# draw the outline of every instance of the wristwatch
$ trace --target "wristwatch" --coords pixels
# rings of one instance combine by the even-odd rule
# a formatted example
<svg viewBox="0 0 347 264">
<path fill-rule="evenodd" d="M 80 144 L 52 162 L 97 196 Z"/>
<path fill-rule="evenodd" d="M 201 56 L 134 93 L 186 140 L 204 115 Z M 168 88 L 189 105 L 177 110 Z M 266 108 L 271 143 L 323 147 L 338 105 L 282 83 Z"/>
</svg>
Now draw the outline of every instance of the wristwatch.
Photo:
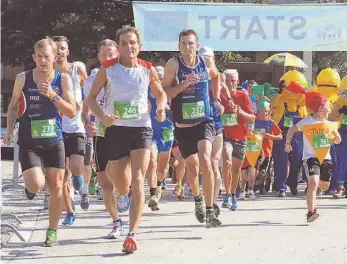
<svg viewBox="0 0 347 264">
<path fill-rule="evenodd" d="M 54 95 L 56 96 L 53 96 L 51 100 L 52 102 L 56 102 L 60 101 L 60 96 L 58 95 Z"/>
</svg>

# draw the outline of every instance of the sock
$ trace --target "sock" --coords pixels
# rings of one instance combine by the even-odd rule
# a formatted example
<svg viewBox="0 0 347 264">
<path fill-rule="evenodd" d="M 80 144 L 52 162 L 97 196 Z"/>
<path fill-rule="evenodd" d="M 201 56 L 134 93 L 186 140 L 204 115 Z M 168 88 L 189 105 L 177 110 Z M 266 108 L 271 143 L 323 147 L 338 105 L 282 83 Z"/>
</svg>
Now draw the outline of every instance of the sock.
<svg viewBox="0 0 347 264">
<path fill-rule="evenodd" d="M 193 198 L 195 199 L 195 202 L 201 202 L 203 199 L 202 194 L 201 196 L 201 192 L 197 197 Z"/>
<path fill-rule="evenodd" d="M 162 186 L 162 182 L 158 181 L 157 182 L 157 187 L 161 187 Z"/>
<path fill-rule="evenodd" d="M 232 197 L 235 197 L 235 194 L 231 194 Z"/>
<path fill-rule="evenodd" d="M 150 188 L 150 194 L 151 196 L 156 195 L 157 195 L 157 188 Z"/>
<path fill-rule="evenodd" d="M 113 221 L 114 225 L 116 223 L 118 223 L 122 224 L 122 219 L 120 218 L 116 219 L 118 220 Z"/>
<path fill-rule="evenodd" d="M 212 206 L 206 206 L 206 215 L 207 215 L 213 211 Z"/>
<path fill-rule="evenodd" d="M 88 194 L 89 190 L 89 184 L 88 183 L 84 183 L 84 184 L 82 188 L 82 193 L 84 194 Z"/>
</svg>

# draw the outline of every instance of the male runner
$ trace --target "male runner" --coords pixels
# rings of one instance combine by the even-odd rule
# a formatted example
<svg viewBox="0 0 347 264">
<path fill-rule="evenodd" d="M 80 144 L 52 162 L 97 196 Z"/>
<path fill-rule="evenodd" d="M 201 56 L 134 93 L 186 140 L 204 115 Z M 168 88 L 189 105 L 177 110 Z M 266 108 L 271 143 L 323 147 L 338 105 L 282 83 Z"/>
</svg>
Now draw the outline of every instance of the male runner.
<svg viewBox="0 0 347 264">
<path fill-rule="evenodd" d="M 237 70 L 229 69 L 224 71 L 226 78 L 226 85 L 228 88 L 231 97 L 224 93 L 222 97 L 222 102 L 225 107 L 225 114 L 222 116 L 225 135 L 223 151 L 223 175 L 226 194 L 223 201 L 222 207 L 229 208 L 233 211 L 237 210 L 236 189 L 238 185 L 241 170 L 241 166 L 245 157 L 247 142 L 247 138 L 248 132 L 247 123 L 253 123 L 255 119 L 252 109 L 252 104 L 247 92 L 243 90 L 238 90 L 237 86 L 239 82 L 239 76 Z M 232 106 L 229 102 L 233 102 Z"/>
<path fill-rule="evenodd" d="M 87 104 L 96 117 L 100 118 L 101 122 L 107 127 L 105 135 L 108 144 L 109 156 L 108 170 L 112 181 L 116 189 L 117 194 L 122 195 L 129 194 L 130 180 L 126 172 L 127 167 L 131 165 L 131 178 L 132 197 L 130 213 L 129 233 L 123 244 L 123 251 L 131 253 L 137 250 L 136 242 L 134 237 L 138 227 L 142 213 L 144 201 L 144 180 L 150 157 L 150 150 L 152 138 L 151 120 L 149 115 L 147 99 L 149 86 L 154 95 L 157 99 L 157 119 L 160 123 L 166 119 L 165 112 L 167 97 L 160 84 L 157 73 L 150 63 L 137 58 L 141 47 L 141 41 L 138 29 L 130 26 L 125 26 L 117 31 L 116 38 L 118 46 L 119 58 L 104 62 L 98 72 L 87 100 Z M 107 98 L 106 107 L 102 110 L 95 99 L 107 82 L 110 82 L 111 86 L 110 93 Z"/>
<path fill-rule="evenodd" d="M 63 124 L 63 128 L 62 126 L 67 162 L 67 168 L 64 179 L 64 200 L 66 208 L 66 216 L 63 225 L 72 225 L 75 220 L 75 215 L 73 209 L 70 193 L 69 170 L 72 173 L 74 186 L 79 192 L 82 187 L 83 181 L 82 174 L 84 170 L 85 142 L 85 130 L 81 115 L 83 95 L 82 86 L 83 88 L 84 81 L 87 76 L 85 65 L 81 62 L 69 63 L 67 59 L 69 52 L 68 39 L 63 36 L 56 36 L 52 37 L 58 48 L 57 53 L 57 59 L 53 66 L 57 70 L 70 75 L 73 83 L 73 90 L 76 101 L 77 111 L 77 115 L 71 119 L 66 116 L 62 116 Z M 84 201 L 83 198 L 87 198 L 86 196 L 82 196 L 81 205 L 85 205 L 85 208 L 89 207 L 89 201 Z"/>
<path fill-rule="evenodd" d="M 62 121 L 61 114 L 73 119 L 76 114 L 76 105 L 72 90 L 72 82 L 69 75 L 54 70 L 53 65 L 56 58 L 57 47 L 53 41 L 49 39 L 42 39 L 35 44 L 33 58 L 36 64 L 36 68 L 17 75 L 15 82 L 11 101 L 9 105 L 7 116 L 7 123 L 8 133 L 4 140 L 4 144 L 9 144 L 13 139 L 13 131 L 19 108 L 19 157 L 21 165 L 28 198 L 33 199 L 38 192 L 44 187 L 46 178 L 50 195 L 49 208 L 49 224 L 44 245 L 48 247 L 56 245 L 57 241 L 57 227 L 62 211 L 62 204 L 63 180 L 65 169 L 65 153 L 62 132 Z"/>
<path fill-rule="evenodd" d="M 113 227 L 111 231 L 107 236 L 109 238 L 119 238 L 124 230 L 122 221 L 118 214 L 114 194 L 113 195 L 114 188 L 113 184 L 106 170 L 108 159 L 108 143 L 104 135 L 106 127 L 101 123 L 99 118 L 96 118 L 90 114 L 88 105 L 84 101 L 83 110 L 83 116 L 89 116 L 91 117 L 84 122 L 89 135 L 94 137 L 95 162 L 98 181 L 102 189 L 102 197 L 106 208 L 113 220 Z M 117 45 L 113 40 L 105 39 L 98 45 L 98 58 L 101 64 L 104 62 L 118 57 Z M 110 90 L 109 84 L 107 84 L 97 96 L 97 102 L 101 109 L 103 109 L 106 103 L 106 98 Z M 94 69 L 92 74 L 86 79 L 84 87 L 85 96 L 88 96 L 91 90 L 92 85 L 96 77 L 98 69 Z M 127 202 L 128 209 L 130 205 L 130 199 L 125 199 Z"/>
<path fill-rule="evenodd" d="M 181 53 L 179 57 L 170 59 L 165 66 L 165 72 L 164 79 L 162 83 L 169 99 L 171 99 L 171 106 L 173 118 L 175 125 L 175 137 L 178 142 L 182 156 L 185 160 L 187 172 L 187 179 L 190 187 L 195 198 L 195 213 L 196 217 L 200 223 L 206 222 L 206 227 L 216 227 L 221 225 L 213 210 L 214 182 L 214 176 L 211 163 L 212 144 L 215 134 L 215 129 L 208 88 L 208 80 L 211 79 L 214 99 L 218 108 L 223 111 L 223 107 L 220 103 L 220 81 L 219 74 L 212 59 L 208 57 L 202 57 L 197 55 L 197 51 L 199 47 L 199 43 L 197 33 L 193 30 L 190 29 L 182 31 L 179 35 L 179 49 Z M 206 215 L 203 206 L 203 197 L 199 190 L 198 173 L 199 175 L 199 166 L 203 176 L 203 190 L 205 198 L 206 208 Z"/>
</svg>

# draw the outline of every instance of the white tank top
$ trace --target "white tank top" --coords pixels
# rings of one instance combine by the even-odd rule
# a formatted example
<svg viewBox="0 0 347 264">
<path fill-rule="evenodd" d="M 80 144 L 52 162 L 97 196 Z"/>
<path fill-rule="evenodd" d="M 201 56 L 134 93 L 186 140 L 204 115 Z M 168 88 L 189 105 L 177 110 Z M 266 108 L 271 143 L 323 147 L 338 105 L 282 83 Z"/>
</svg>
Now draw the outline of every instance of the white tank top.
<svg viewBox="0 0 347 264">
<path fill-rule="evenodd" d="M 62 131 L 66 133 L 85 133 L 85 130 L 81 115 L 82 109 L 77 111 L 76 116 L 71 119 L 68 117 L 63 115 L 62 120 Z M 76 101 L 80 103 L 83 99 L 82 94 L 82 88 L 80 84 L 78 79 L 77 66 L 78 62 L 74 62 L 72 68 L 72 72 L 71 76 L 73 85 L 73 91 Z"/>
<path fill-rule="evenodd" d="M 110 114 L 114 114 L 120 117 L 120 119 L 115 120 L 113 124 L 118 126 L 135 127 L 151 127 L 151 121 L 148 109 L 148 105 L 147 101 L 148 97 L 149 81 L 151 65 L 149 62 L 139 59 L 134 68 L 127 68 L 120 64 L 117 59 L 107 61 L 103 64 L 106 69 L 108 82 L 110 83 L 111 87 L 109 94 L 107 97 L 105 108 L 105 113 Z"/>
</svg>

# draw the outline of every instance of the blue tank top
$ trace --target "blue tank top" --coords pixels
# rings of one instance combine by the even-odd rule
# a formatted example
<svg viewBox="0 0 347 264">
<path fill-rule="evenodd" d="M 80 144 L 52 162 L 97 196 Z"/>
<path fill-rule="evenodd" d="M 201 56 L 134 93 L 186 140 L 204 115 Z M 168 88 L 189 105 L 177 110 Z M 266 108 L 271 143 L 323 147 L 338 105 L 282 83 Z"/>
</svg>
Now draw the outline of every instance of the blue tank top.
<svg viewBox="0 0 347 264">
<path fill-rule="evenodd" d="M 177 58 L 178 66 L 176 78 L 176 86 L 183 82 L 190 73 L 195 72 L 200 78 L 199 82 L 191 85 L 175 97 L 171 101 L 173 120 L 175 122 L 183 124 L 194 124 L 209 120 L 213 120 L 212 112 L 210 102 L 208 87 L 209 74 L 204 60 L 201 56 L 197 56 L 198 62 L 196 66 L 192 67 L 185 65 L 182 57 Z"/>
<path fill-rule="evenodd" d="M 26 142 L 37 143 L 39 144 L 61 140 L 63 139 L 62 134 L 62 118 L 57 108 L 52 101 L 45 96 L 40 94 L 36 84 L 33 79 L 33 70 L 25 72 L 25 83 L 22 92 L 22 99 L 21 104 L 24 104 L 19 108 L 22 110 L 19 114 L 19 142 Z M 60 96 L 62 95 L 61 74 L 60 72 L 55 71 L 55 75 L 51 85 L 54 91 Z"/>
<path fill-rule="evenodd" d="M 156 113 L 157 109 L 156 99 L 153 97 L 152 96 L 150 92 L 150 87 L 148 90 L 148 99 L 150 103 L 150 115 L 152 124 L 152 128 L 154 131 L 157 130 L 165 130 L 165 129 L 173 127 L 171 111 L 166 112 L 167 118 L 166 120 L 162 122 L 158 122 L 155 117 L 156 117 Z"/>
<path fill-rule="evenodd" d="M 208 82 L 209 90 L 210 102 L 212 114 L 213 115 L 213 119 L 215 123 L 215 128 L 218 129 L 222 128 L 223 127 L 222 120 L 219 109 L 216 105 L 216 103 L 214 100 L 212 86 L 212 82 L 210 79 Z"/>
</svg>

